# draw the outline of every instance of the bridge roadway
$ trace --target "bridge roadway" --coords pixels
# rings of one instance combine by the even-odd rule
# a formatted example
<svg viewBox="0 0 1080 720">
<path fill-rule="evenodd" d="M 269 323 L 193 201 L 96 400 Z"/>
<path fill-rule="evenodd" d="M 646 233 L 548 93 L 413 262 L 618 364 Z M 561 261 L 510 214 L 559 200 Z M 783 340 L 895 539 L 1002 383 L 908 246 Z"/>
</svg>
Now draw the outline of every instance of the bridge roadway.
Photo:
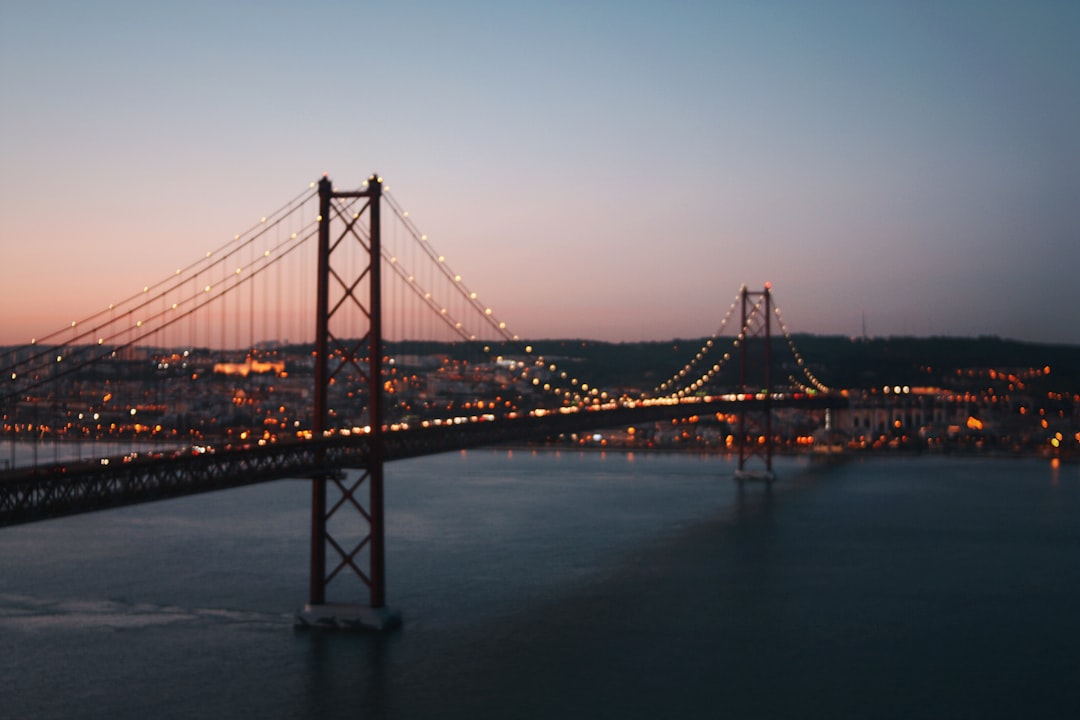
<svg viewBox="0 0 1080 720">
<path fill-rule="evenodd" d="M 262 446 L 111 458 L 105 463 L 100 459 L 30 468 L 17 468 L 0 472 L 0 527 L 290 478 L 308 478 L 366 466 L 370 451 L 370 437 L 363 433 L 306 440 L 292 439 Z M 412 427 L 384 432 L 383 459 L 387 461 L 578 432 L 719 413 L 763 410 L 767 401 L 759 398 L 694 399 L 666 405 L 660 401 L 589 411 L 568 412 L 548 411 L 515 418 Z M 848 400 L 834 396 L 799 397 L 777 396 L 768 401 L 772 408 L 795 407 L 809 410 L 842 407 Z"/>
</svg>

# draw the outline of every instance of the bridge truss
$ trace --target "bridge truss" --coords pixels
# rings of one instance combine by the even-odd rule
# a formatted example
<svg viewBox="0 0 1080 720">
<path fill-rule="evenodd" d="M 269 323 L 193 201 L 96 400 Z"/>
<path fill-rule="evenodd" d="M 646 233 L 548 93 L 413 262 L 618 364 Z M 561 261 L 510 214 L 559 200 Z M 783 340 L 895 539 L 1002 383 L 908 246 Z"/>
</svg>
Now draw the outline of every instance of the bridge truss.
<svg viewBox="0 0 1080 720">
<path fill-rule="evenodd" d="M 22 468 L 0 472 L 0 527 L 26 523 L 279 480 L 311 477 L 340 478 L 342 469 L 367 470 L 372 458 L 372 435 L 333 435 L 319 439 L 293 439 L 263 446 L 127 455 L 59 464 L 41 468 Z M 744 406 L 749 412 L 761 412 L 767 402 L 760 398 L 644 403 L 591 411 L 543 413 L 506 421 L 483 421 L 402 429 L 383 433 L 381 456 L 385 462 L 458 450 L 608 428 L 713 414 L 729 414 Z M 772 399 L 768 406 L 813 409 L 844 407 L 846 400 L 829 394 L 810 399 Z"/>
</svg>

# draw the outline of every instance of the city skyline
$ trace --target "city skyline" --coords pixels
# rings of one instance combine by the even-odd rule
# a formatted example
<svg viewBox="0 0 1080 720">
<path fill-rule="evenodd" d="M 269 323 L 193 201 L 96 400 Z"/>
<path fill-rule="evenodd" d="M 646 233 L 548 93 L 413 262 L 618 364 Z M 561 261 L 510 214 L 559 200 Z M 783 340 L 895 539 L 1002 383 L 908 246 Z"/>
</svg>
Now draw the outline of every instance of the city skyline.
<svg viewBox="0 0 1080 720">
<path fill-rule="evenodd" d="M 327 172 L 339 188 L 356 187 L 374 170 L 385 176 L 392 192 L 476 291 L 524 338 L 579 337 L 624 341 L 709 336 L 742 283 L 754 289 L 770 280 L 792 331 L 844 335 L 990 335 L 1039 342 L 1080 344 L 1076 271 L 1080 261 L 1080 87 L 1080 8 L 1070 3 L 818 4 L 601 3 L 539 7 L 474 2 L 447 7 L 425 1 L 366 8 L 349 3 L 190 3 L 172 9 L 127 2 L 46 2 L 0 9 L 0 241 L 2 247 L 0 344 L 20 344 L 128 295 L 234 236 Z"/>
</svg>

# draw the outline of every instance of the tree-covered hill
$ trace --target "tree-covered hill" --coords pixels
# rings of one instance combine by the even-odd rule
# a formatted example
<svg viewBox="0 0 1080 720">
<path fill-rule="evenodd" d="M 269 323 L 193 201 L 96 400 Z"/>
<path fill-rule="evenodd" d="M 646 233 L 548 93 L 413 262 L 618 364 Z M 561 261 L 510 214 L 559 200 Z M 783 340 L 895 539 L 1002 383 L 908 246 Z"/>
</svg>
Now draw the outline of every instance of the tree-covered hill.
<svg viewBox="0 0 1080 720">
<path fill-rule="evenodd" d="M 987 371 L 1024 374 L 1029 388 L 1042 392 L 1080 394 L 1080 346 L 1027 343 L 991 337 L 967 338 L 937 337 L 896 337 L 865 340 L 834 336 L 796 335 L 791 339 L 812 372 L 828 386 L 838 388 L 871 388 L 886 385 L 930 386 L 962 389 L 987 378 Z M 706 342 L 706 337 L 665 341 L 617 343 L 589 340 L 545 340 L 532 342 L 534 352 L 575 370 L 582 377 L 598 387 L 630 387 L 649 392 L 691 361 Z M 719 338 L 697 367 L 708 368 L 726 351 L 734 353 L 719 375 L 721 384 L 738 382 L 738 353 L 731 349 L 732 338 Z M 773 337 L 774 377 L 779 384 L 797 370 L 785 337 Z M 760 362 L 760 347 L 750 344 L 750 362 Z M 513 355 L 513 348 L 507 345 L 505 352 Z"/>
</svg>

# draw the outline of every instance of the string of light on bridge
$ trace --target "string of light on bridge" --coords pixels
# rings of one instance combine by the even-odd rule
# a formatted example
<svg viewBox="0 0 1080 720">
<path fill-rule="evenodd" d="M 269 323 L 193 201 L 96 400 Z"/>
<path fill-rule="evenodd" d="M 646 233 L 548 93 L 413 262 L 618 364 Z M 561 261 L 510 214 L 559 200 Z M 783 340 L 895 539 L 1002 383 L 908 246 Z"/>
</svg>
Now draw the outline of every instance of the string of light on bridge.
<svg viewBox="0 0 1080 720">
<path fill-rule="evenodd" d="M 681 379 L 690 374 L 701 360 L 707 356 L 724 331 L 738 306 L 741 297 L 737 294 L 725 314 L 718 328 L 702 346 L 690 361 L 670 378 L 654 388 L 653 394 L 659 394 L 672 387 Z M 730 359 L 730 354 L 725 352 L 721 364 Z M 713 373 L 719 371 L 719 366 L 714 366 Z M 677 394 L 676 390 L 671 394 Z"/>
<path fill-rule="evenodd" d="M 719 328 L 705 343 L 693 358 L 680 371 L 654 389 L 654 394 L 662 394 L 668 397 L 683 397 L 700 392 L 725 366 L 732 359 L 732 352 L 740 347 L 757 323 L 763 322 L 763 307 L 764 297 L 757 298 L 747 314 L 746 322 L 732 342 L 732 351 L 725 352 L 707 371 L 682 385 L 680 381 L 693 376 L 693 369 L 709 355 L 714 348 L 717 340 L 734 314 L 740 303 L 742 289 L 729 307 Z M 789 375 L 789 379 L 794 386 L 806 392 L 829 392 L 829 388 L 825 385 L 810 371 L 802 355 L 797 348 L 792 335 L 783 320 L 779 306 L 774 303 L 772 311 L 778 322 L 788 347 L 796 364 L 809 382 L 810 386 L 803 385 Z"/>
<path fill-rule="evenodd" d="M 162 335 L 164 331 L 204 311 L 282 260 L 304 244 L 314 233 L 314 221 L 276 241 L 246 263 L 234 259 L 301 211 L 314 194 L 310 186 L 306 190 L 228 242 L 207 252 L 198 259 L 155 282 L 147 283 L 137 292 L 63 328 L 30 340 L 27 352 L 17 350 L 8 354 L 8 366 L 1 372 L 17 384 L 5 393 L 9 397 L 40 386 L 57 377 L 73 373 L 94 363 Z M 48 367 L 55 364 L 63 366 L 60 370 Z"/>
<path fill-rule="evenodd" d="M 705 355 L 700 350 L 696 357 L 669 382 L 668 386 L 672 388 L 667 397 L 678 398 L 697 393 L 721 371 L 732 358 L 731 352 L 725 352 L 718 362 L 714 363 L 704 374 L 683 386 L 676 386 L 676 381 L 688 375 L 695 364 Z M 759 298 L 757 302 L 752 306 L 747 316 L 746 322 L 732 342 L 732 350 L 737 350 L 746 339 L 748 330 L 752 327 L 754 320 L 759 316 L 763 299 Z M 741 289 L 739 294 L 728 311 L 717 335 L 723 330 L 741 300 Z M 704 348 L 708 349 L 713 347 L 715 343 L 707 341 Z"/>
<path fill-rule="evenodd" d="M 779 306 L 774 304 L 773 310 L 789 348 L 798 366 L 804 374 L 815 390 L 822 392 L 829 392 L 830 388 L 823 384 L 810 370 L 807 366 L 803 357 L 796 347 L 791 333 L 786 326 L 783 320 Z"/>
<path fill-rule="evenodd" d="M 28 344 L 42 346 L 42 350 L 27 359 L 34 360 L 50 354 L 49 345 L 102 344 L 110 339 L 94 332 L 114 324 L 114 316 L 139 313 L 176 290 L 191 277 L 203 275 L 219 266 L 264 235 L 268 230 L 277 226 L 300 208 L 313 197 L 312 184 L 309 188 L 247 230 L 221 246 L 207 252 L 197 260 L 161 279 L 144 285 L 141 290 L 88 316 L 72 321 L 69 325 L 42 336 L 30 339 Z M 134 321 L 141 327 L 146 318 Z"/>
<path fill-rule="evenodd" d="M 511 331 L 494 310 L 480 300 L 477 293 L 471 290 L 461 275 L 454 271 L 444 256 L 435 249 L 427 234 L 423 233 L 400 203 L 384 187 L 384 198 L 409 235 L 455 291 L 487 326 L 496 333 L 496 338 L 504 342 L 519 343 L 521 338 Z M 555 397 L 563 405 L 599 404 L 610 399 L 609 394 L 589 384 L 535 353 L 531 345 L 524 345 L 519 347 L 523 355 L 531 358 L 530 362 L 518 364 L 519 377 Z M 395 273 L 404 279 L 422 301 L 439 315 L 463 340 L 474 341 L 480 339 L 476 333 L 466 331 L 464 318 L 453 315 L 449 309 L 449 303 L 438 303 L 429 291 L 422 286 L 397 255 L 383 253 Z M 545 382 L 537 377 L 529 378 L 530 370 L 542 369 L 564 383 Z"/>
<path fill-rule="evenodd" d="M 725 352 L 720 362 L 712 366 L 709 370 L 686 387 L 675 392 L 674 396 L 681 398 L 700 392 L 704 386 L 716 376 L 731 359 L 731 352 Z M 733 350 L 737 349 L 747 340 L 748 334 L 755 321 L 762 312 L 763 296 L 752 305 L 750 312 L 747 315 L 746 321 L 739 333 L 733 340 Z"/>
</svg>

